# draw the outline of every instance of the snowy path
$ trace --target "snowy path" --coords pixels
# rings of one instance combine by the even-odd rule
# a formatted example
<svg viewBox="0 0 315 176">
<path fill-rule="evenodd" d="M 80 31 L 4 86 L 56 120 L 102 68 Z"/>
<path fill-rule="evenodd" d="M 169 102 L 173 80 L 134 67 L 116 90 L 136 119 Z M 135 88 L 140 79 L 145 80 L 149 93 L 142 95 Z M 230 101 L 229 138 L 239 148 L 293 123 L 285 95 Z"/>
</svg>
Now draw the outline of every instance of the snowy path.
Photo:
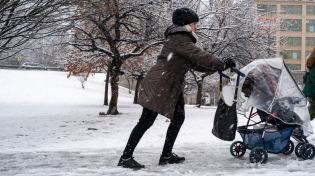
<svg viewBox="0 0 315 176">
<path fill-rule="evenodd" d="M 117 163 L 132 129 L 137 122 L 141 112 L 141 106 L 132 104 L 132 95 L 128 94 L 126 89 L 120 88 L 119 106 L 120 116 L 98 116 L 99 112 L 106 111 L 107 107 L 102 106 L 105 74 L 98 74 L 94 77 L 89 78 L 85 90 L 81 90 L 79 81 L 72 77 L 65 79 L 66 73 L 54 72 L 22 71 L 16 71 L 0 70 L 1 79 L 0 88 L 0 112 L 1 128 L 0 139 L 0 176 L 66 176 L 143 175 L 147 176 L 186 175 L 207 175 L 211 176 L 232 175 L 236 176 L 253 175 L 261 175 L 311 176 L 315 175 L 315 160 L 300 160 L 294 153 L 288 156 L 281 154 L 269 154 L 269 159 L 266 165 L 250 164 L 248 157 L 249 150 L 241 159 L 233 158 L 228 150 L 232 142 L 220 141 L 211 134 L 215 109 L 206 107 L 200 109 L 192 106 L 186 106 L 186 119 L 174 147 L 174 153 L 187 158 L 183 164 L 162 166 L 157 164 L 164 143 L 166 130 L 169 123 L 164 117 L 159 116 L 153 126 L 149 129 L 140 142 L 134 154 L 137 161 L 146 165 L 145 169 L 137 171 L 117 167 Z M 311 143 L 315 144 L 314 134 L 308 138 Z M 246 119 L 239 117 L 239 124 L 244 124 Z M 40 83 L 33 82 L 29 80 L 40 80 Z M 241 139 L 237 133 L 237 140 Z M 311 125 L 315 126 L 314 120 Z"/>
<path fill-rule="evenodd" d="M 0 175 L 34 175 L 38 176 L 45 175 L 49 176 L 62 175 L 113 175 L 152 175 L 156 176 L 163 175 L 211 175 L 215 176 L 224 175 L 280 175 L 284 173 L 287 175 L 314 175 L 314 161 L 297 161 L 295 156 L 283 156 L 271 155 L 267 165 L 261 165 L 249 164 L 247 156 L 240 159 L 233 159 L 228 152 L 220 153 L 228 150 L 228 146 L 212 146 L 210 151 L 209 145 L 202 143 L 196 144 L 187 144 L 188 148 L 183 145 L 177 146 L 181 150 L 180 154 L 184 154 L 187 158 L 184 164 L 161 166 L 157 166 L 160 148 L 141 148 L 141 153 L 137 154 L 137 159 L 146 164 L 146 168 L 138 171 L 134 171 L 117 167 L 117 155 L 120 155 L 120 151 L 114 148 L 95 150 L 97 149 L 88 150 L 90 149 L 67 151 L 51 151 L 29 152 L 21 152 L 6 154 L 1 154 L 1 165 L 5 166 L 0 169 Z"/>
</svg>

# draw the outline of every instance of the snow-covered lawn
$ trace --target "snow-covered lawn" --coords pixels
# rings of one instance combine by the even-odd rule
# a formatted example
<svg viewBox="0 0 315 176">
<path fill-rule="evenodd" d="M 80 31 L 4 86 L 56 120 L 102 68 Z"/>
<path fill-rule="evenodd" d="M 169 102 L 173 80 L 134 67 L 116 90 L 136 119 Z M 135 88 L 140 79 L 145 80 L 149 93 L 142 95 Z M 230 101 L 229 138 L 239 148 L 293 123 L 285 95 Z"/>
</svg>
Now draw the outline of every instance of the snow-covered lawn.
<svg viewBox="0 0 315 176">
<path fill-rule="evenodd" d="M 186 119 L 175 144 L 173 151 L 180 156 L 186 156 L 186 161 L 182 164 L 161 166 L 157 165 L 164 142 L 166 130 L 169 123 L 165 117 L 159 116 L 153 126 L 145 133 L 134 154 L 136 160 L 140 163 L 146 165 L 145 169 L 135 171 L 118 167 L 117 163 L 132 129 L 137 122 L 142 110 L 141 106 L 132 104 L 133 95 L 128 93 L 127 89 L 120 87 L 118 109 L 121 114 L 117 116 L 100 116 L 98 112 L 106 112 L 108 106 L 103 106 L 105 74 L 97 74 L 87 80 L 86 89 L 82 89 L 79 80 L 73 76 L 67 79 L 67 73 L 50 71 L 0 70 L 0 176 L 9 176 L 13 175 L 20 176 L 32 175 L 37 176 L 75 176 L 134 175 L 162 176 L 171 175 L 207 175 L 211 176 L 230 175 L 238 176 L 251 175 L 262 175 L 311 176 L 315 175 L 315 160 L 302 160 L 293 153 L 288 156 L 281 154 L 269 154 L 269 159 L 266 165 L 251 164 L 248 158 L 249 151 L 240 159 L 232 157 L 229 150 L 232 142 L 221 141 L 212 135 L 213 118 L 215 111 L 215 107 L 207 107 L 197 108 L 186 104 Z M 239 115 L 239 125 L 245 124 L 246 119 Z M 311 143 L 315 145 L 315 139 L 314 135 L 308 138 Z M 237 140 L 242 140 L 237 133 Z M 315 127 L 314 120 L 311 124 Z"/>
</svg>

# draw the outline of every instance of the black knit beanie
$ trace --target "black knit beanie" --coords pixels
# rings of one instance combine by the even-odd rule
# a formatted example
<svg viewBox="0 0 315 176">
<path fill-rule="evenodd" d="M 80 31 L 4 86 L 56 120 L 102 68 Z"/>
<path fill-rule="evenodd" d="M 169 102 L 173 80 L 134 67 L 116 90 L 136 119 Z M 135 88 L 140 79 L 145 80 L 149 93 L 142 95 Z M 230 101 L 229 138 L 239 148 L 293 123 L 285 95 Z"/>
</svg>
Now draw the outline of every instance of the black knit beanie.
<svg viewBox="0 0 315 176">
<path fill-rule="evenodd" d="M 189 8 L 179 8 L 181 9 L 176 9 L 173 13 L 172 20 L 173 24 L 177 25 L 182 26 L 195 22 L 199 22 L 199 18 L 197 14 L 192 10 Z"/>
</svg>

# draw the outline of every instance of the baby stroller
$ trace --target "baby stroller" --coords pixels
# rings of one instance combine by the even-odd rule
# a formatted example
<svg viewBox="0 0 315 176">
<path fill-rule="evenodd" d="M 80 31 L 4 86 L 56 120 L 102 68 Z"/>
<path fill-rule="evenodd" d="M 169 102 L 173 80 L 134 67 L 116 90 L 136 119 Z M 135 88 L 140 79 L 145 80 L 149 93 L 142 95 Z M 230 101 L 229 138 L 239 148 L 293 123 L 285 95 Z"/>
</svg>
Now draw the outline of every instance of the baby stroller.
<svg viewBox="0 0 315 176">
<path fill-rule="evenodd" d="M 313 133 L 313 129 L 310 123 L 310 118 L 307 107 L 307 101 L 281 58 L 276 58 L 272 59 L 264 59 L 256 60 L 246 66 L 240 70 L 246 76 L 241 78 L 236 79 L 237 75 L 233 76 L 229 84 L 223 88 L 223 98 L 226 104 L 230 105 L 233 103 L 230 97 L 236 97 L 236 105 L 238 114 L 243 114 L 246 118 L 246 113 L 250 111 L 246 125 L 236 127 L 243 141 L 234 141 L 230 147 L 230 153 L 237 158 L 242 157 L 246 152 L 246 150 L 250 150 L 249 157 L 250 162 L 255 163 L 266 163 L 268 159 L 268 153 L 272 153 L 277 154 L 282 153 L 289 156 L 294 150 L 294 144 L 290 139 L 292 136 L 298 143 L 295 149 L 295 154 L 302 159 L 313 159 L 315 155 L 315 148 L 306 138 Z M 259 122 L 252 121 L 255 116 L 259 116 Z M 253 113 L 254 108 L 258 111 Z"/>
</svg>

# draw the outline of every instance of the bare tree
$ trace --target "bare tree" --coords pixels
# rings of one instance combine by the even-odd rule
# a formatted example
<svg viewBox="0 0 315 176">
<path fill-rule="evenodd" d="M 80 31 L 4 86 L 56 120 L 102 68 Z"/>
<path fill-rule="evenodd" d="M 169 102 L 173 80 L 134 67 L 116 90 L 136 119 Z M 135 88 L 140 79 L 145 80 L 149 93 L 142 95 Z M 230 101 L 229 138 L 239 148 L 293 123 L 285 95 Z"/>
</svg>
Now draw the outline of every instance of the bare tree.
<svg viewBox="0 0 315 176">
<path fill-rule="evenodd" d="M 109 79 L 110 77 L 109 76 L 110 72 L 109 74 L 109 69 L 107 69 L 106 74 L 105 86 L 104 99 L 104 104 L 102 105 L 108 105 L 108 91 Z"/>
<path fill-rule="evenodd" d="M 124 76 L 128 84 L 128 85 L 129 94 L 133 93 L 132 92 L 134 81 L 134 79 L 128 75 L 124 74 Z"/>
<path fill-rule="evenodd" d="M 4 60 L 17 53 L 24 49 L 22 46 L 27 42 L 32 39 L 37 39 L 56 34 L 58 32 L 66 30 L 66 24 L 64 20 L 70 14 L 70 10 L 71 4 L 68 0 L 1 0 L 0 3 L 0 60 Z"/>
<path fill-rule="evenodd" d="M 227 1 L 223 0 L 209 0 L 209 4 L 204 1 L 199 1 L 198 5 L 195 9 L 199 14 L 201 20 L 198 28 L 196 32 L 199 37 L 199 46 L 210 53 L 218 56 L 224 60 L 228 58 L 232 58 L 237 62 L 239 67 L 241 67 L 247 64 L 257 58 L 270 58 L 271 55 L 276 53 L 276 40 L 270 36 L 281 29 L 280 28 L 278 23 L 268 23 L 268 30 L 266 30 L 266 24 L 261 21 L 260 16 L 254 8 L 254 1 L 252 0 Z M 195 83 L 198 87 L 197 98 L 197 104 L 201 104 L 202 87 L 205 77 L 211 74 L 207 73 L 199 73 L 192 70 L 192 74 L 194 77 Z"/>
<path fill-rule="evenodd" d="M 155 1 L 110 0 L 101 1 L 89 0 L 80 0 L 78 4 L 77 18 L 74 22 L 74 32 L 73 39 L 69 44 L 75 47 L 81 52 L 96 52 L 105 54 L 110 60 L 109 70 L 111 79 L 110 81 L 111 87 L 111 98 L 107 114 L 118 114 L 117 106 L 118 96 L 118 87 L 119 75 L 123 74 L 121 70 L 121 67 L 124 61 L 134 57 L 140 56 L 149 49 L 164 42 L 163 35 L 165 22 L 163 21 L 163 17 L 165 9 L 163 2 Z"/>
</svg>

